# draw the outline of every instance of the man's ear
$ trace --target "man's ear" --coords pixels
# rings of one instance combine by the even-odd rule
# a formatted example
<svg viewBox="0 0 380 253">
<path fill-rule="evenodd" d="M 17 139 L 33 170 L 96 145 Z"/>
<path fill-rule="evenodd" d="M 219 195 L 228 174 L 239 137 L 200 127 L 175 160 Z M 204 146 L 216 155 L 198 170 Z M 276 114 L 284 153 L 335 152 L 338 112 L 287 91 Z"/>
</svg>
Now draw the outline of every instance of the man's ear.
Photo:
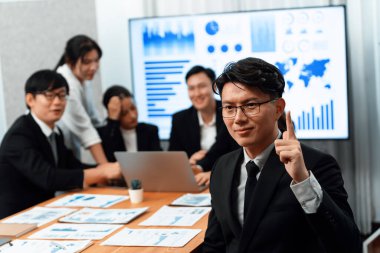
<svg viewBox="0 0 380 253">
<path fill-rule="evenodd" d="M 31 108 L 32 108 L 33 105 L 35 101 L 35 96 L 33 94 L 29 93 L 28 92 L 25 96 L 25 101 L 28 107 Z"/>
<path fill-rule="evenodd" d="M 282 98 L 278 98 L 275 104 L 276 106 L 276 114 L 277 120 L 279 119 L 284 112 L 285 107 L 286 103 L 284 99 Z"/>
</svg>

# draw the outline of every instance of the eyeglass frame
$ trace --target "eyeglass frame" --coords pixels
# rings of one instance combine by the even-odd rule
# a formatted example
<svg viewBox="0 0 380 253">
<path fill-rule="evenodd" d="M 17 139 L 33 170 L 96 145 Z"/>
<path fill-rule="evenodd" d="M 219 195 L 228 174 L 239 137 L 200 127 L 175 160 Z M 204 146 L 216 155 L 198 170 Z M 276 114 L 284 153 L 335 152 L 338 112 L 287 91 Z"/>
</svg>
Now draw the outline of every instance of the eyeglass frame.
<svg viewBox="0 0 380 253">
<path fill-rule="evenodd" d="M 69 95 L 65 92 L 65 94 L 63 97 L 63 92 L 57 93 L 47 90 L 43 91 L 35 92 L 36 96 L 38 94 L 43 95 L 47 100 L 51 102 L 54 101 L 54 100 L 57 96 L 59 100 L 62 101 L 66 101 Z"/>
<path fill-rule="evenodd" d="M 243 105 L 237 106 L 229 106 L 231 105 L 219 107 L 220 111 L 221 109 L 222 117 L 224 118 L 231 119 L 236 117 L 238 109 L 239 107 L 243 113 L 248 117 L 250 116 L 254 116 L 260 113 L 260 106 L 264 104 L 277 101 L 280 98 L 275 98 L 267 101 L 257 103 L 253 102 L 248 103 Z M 227 116 L 227 117 L 223 115 L 223 109 L 227 107 L 231 107 L 235 110 L 234 115 L 235 116 Z M 245 110 L 246 110 L 245 108 L 250 105 L 251 106 L 255 106 L 254 110 L 255 109 L 258 107 L 258 112 L 254 114 L 247 114 Z"/>
</svg>

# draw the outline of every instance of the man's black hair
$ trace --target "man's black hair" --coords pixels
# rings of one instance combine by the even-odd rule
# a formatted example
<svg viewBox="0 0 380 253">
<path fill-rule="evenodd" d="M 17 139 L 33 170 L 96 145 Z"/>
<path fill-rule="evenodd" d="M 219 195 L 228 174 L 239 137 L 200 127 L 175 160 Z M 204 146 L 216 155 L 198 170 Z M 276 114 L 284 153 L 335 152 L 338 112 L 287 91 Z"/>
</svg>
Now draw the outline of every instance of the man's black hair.
<svg viewBox="0 0 380 253">
<path fill-rule="evenodd" d="M 212 69 L 208 68 L 204 68 L 203 66 L 197 65 L 193 67 L 187 72 L 187 73 L 185 77 L 186 83 L 191 76 L 200 73 L 204 73 L 209 77 L 212 82 L 214 82 L 216 76 L 214 71 Z"/>
<path fill-rule="evenodd" d="M 215 80 L 214 84 L 213 89 L 215 93 L 221 94 L 223 88 L 226 83 L 231 82 L 236 84 L 239 83 L 251 87 L 255 87 L 262 91 L 263 93 L 268 94 L 273 98 L 281 98 L 284 91 L 285 83 L 284 78 L 282 74 L 277 67 L 263 60 L 258 58 L 249 57 L 244 59 L 234 62 L 227 64 L 222 74 Z"/>
<path fill-rule="evenodd" d="M 69 94 L 69 87 L 67 82 L 65 78 L 60 74 L 52 70 L 40 70 L 31 75 L 27 80 L 24 88 L 25 92 L 25 94 L 29 93 L 36 94 L 44 91 L 48 91 L 56 89 L 63 87 L 67 88 L 66 89 L 67 94 Z"/>
</svg>

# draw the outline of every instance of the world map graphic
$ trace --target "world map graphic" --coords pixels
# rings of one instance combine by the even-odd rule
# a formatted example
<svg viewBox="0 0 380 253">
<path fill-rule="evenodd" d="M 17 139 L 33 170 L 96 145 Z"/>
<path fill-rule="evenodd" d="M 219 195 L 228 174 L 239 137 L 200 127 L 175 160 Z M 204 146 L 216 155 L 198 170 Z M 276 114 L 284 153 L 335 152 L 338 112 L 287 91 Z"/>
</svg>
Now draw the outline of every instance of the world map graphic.
<svg viewBox="0 0 380 253">
<path fill-rule="evenodd" d="M 292 57 L 282 62 L 275 62 L 275 64 L 284 76 L 289 90 L 291 90 L 294 85 L 297 81 L 301 81 L 306 89 L 310 86 L 310 81 L 314 78 L 321 78 L 324 88 L 331 89 L 331 84 L 323 81 L 324 79 L 328 63 L 330 62 L 330 59 L 315 59 L 308 63 L 301 63 L 296 57 Z M 290 78 L 288 78 L 288 75 L 293 68 L 298 68 L 301 70 L 298 76 L 298 80 L 293 80 Z"/>
</svg>

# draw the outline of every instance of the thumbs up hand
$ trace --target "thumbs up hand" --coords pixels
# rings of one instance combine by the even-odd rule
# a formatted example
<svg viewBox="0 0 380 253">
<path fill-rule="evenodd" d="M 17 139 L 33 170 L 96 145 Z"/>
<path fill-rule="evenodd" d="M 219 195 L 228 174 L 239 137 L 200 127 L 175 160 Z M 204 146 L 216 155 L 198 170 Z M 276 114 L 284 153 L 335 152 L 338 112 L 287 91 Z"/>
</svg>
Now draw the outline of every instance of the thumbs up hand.
<svg viewBox="0 0 380 253">
<path fill-rule="evenodd" d="M 296 183 L 302 182 L 310 176 L 305 165 L 302 152 L 300 143 L 297 139 L 294 130 L 293 124 L 291 118 L 290 112 L 287 112 L 286 117 L 286 126 L 287 130 L 283 134 L 283 139 L 279 139 L 275 140 L 275 146 L 276 152 L 279 156 L 281 162 L 284 163 L 287 172 L 292 178 Z"/>
</svg>

